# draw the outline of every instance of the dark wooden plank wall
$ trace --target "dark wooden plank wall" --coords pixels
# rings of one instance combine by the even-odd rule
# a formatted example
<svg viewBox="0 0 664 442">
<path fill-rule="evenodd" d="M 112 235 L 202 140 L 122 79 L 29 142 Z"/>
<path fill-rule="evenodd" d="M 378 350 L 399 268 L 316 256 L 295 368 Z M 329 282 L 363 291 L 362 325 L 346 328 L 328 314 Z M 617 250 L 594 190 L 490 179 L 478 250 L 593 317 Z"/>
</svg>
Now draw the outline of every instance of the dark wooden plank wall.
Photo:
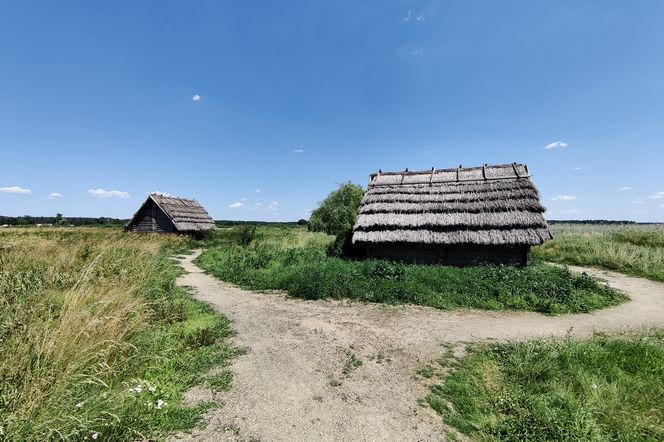
<svg viewBox="0 0 664 442">
<path fill-rule="evenodd" d="M 130 230 L 140 232 L 150 232 L 171 233 L 177 230 L 171 221 L 160 208 L 153 203 L 143 208 L 139 214 L 137 222 Z"/>
<path fill-rule="evenodd" d="M 404 244 L 383 243 L 385 244 L 367 244 L 363 246 L 367 257 L 391 259 L 419 263 L 438 263 L 458 266 L 479 264 L 483 263 L 502 264 L 527 265 L 531 262 L 530 246 L 487 246 L 470 244 L 464 245 L 437 246 L 433 245 Z"/>
</svg>

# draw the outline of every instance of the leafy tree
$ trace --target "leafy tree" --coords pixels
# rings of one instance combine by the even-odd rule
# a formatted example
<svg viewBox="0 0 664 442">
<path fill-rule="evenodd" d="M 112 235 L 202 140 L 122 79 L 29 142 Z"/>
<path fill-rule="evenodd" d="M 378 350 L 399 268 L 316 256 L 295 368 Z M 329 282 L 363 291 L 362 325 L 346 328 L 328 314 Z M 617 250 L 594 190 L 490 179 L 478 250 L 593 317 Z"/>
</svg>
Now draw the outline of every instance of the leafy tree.
<svg viewBox="0 0 664 442">
<path fill-rule="evenodd" d="M 54 225 L 59 226 L 63 226 L 68 224 L 68 221 L 63 216 L 61 213 L 57 213 L 54 220 Z"/>
<path fill-rule="evenodd" d="M 339 188 L 331 192 L 320 205 L 319 207 L 312 212 L 309 224 L 309 229 L 315 231 L 322 231 L 332 235 L 337 235 L 344 234 L 351 230 L 356 220 L 358 207 L 364 195 L 364 191 L 362 187 L 348 181 L 347 183 L 339 185 Z"/>
</svg>

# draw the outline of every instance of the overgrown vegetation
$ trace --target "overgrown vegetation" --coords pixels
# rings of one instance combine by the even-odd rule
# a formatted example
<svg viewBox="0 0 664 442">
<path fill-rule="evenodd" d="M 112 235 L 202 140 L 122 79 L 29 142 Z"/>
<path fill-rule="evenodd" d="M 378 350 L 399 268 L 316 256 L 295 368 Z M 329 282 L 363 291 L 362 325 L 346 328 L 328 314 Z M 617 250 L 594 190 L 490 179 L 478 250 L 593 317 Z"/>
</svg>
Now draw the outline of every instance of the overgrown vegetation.
<svg viewBox="0 0 664 442">
<path fill-rule="evenodd" d="M 502 309 L 529 310 L 552 314 L 571 312 L 584 312 L 622 302 L 627 298 L 586 275 L 571 274 L 568 270 L 538 263 L 526 268 L 507 266 L 484 266 L 460 268 L 434 265 L 417 265 L 379 260 L 352 261 L 326 255 L 326 250 L 332 238 L 325 235 L 308 233 L 302 228 L 280 228 L 258 227 L 252 242 L 247 245 L 239 245 L 237 229 L 220 230 L 208 244 L 211 248 L 204 252 L 198 260 L 199 265 L 221 279 L 255 290 L 284 290 L 293 296 L 306 299 L 343 298 L 394 304 L 411 303 L 446 309 L 465 307 L 497 310 Z"/>
<path fill-rule="evenodd" d="M 324 232 L 330 235 L 341 235 L 345 234 L 351 230 L 355 222 L 357 215 L 357 211 L 364 194 L 364 189 L 360 186 L 349 182 L 339 186 L 339 188 L 329 194 L 319 207 L 312 212 L 309 222 L 309 227 L 311 231 Z"/>
<path fill-rule="evenodd" d="M 508 440 L 519 441 L 618 440 L 641 441 L 664 440 L 664 334 L 661 330 L 632 335 L 595 335 L 592 340 L 578 342 L 567 339 L 563 340 L 496 344 L 481 344 L 471 347 L 469 355 L 458 362 L 448 355 L 439 362 L 443 365 L 452 367 L 452 371 L 442 376 L 443 382 L 433 388 L 427 400 L 432 407 L 441 414 L 447 423 L 478 440 Z"/>
<path fill-rule="evenodd" d="M 631 275 L 644 277 L 657 281 L 664 281 L 664 225 L 631 225 L 627 226 L 613 225 L 553 224 L 552 228 L 554 236 L 554 240 L 534 249 L 535 256 L 545 260 L 574 265 L 592 266 L 617 271 Z"/>
<path fill-rule="evenodd" d="M 184 240 L 176 237 L 126 234 L 118 230 L 94 228 L 5 229 L 0 232 L 0 334 L 2 348 L 0 359 L 0 439 L 13 441 L 34 440 L 134 440 L 161 439 L 167 432 L 192 427 L 211 403 L 187 409 L 179 404 L 183 391 L 202 381 L 201 375 L 211 367 L 228 364 L 235 351 L 225 343 L 231 332 L 227 320 L 205 304 L 193 300 L 185 290 L 174 285 L 179 271 L 166 255 L 184 251 Z"/>
</svg>

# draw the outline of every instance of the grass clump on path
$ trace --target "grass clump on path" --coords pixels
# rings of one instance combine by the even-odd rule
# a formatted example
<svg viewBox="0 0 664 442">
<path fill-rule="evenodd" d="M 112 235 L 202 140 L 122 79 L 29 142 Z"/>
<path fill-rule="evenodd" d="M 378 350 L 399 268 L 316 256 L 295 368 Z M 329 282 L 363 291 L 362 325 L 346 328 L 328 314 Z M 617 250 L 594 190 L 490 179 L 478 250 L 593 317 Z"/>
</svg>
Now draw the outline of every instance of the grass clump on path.
<svg viewBox="0 0 664 442">
<path fill-rule="evenodd" d="M 329 256 L 325 253 L 326 243 L 313 235 L 308 241 L 304 229 L 290 229 L 295 241 L 281 230 L 274 233 L 268 228 L 263 227 L 258 229 L 257 238 L 248 245 L 242 245 L 234 239 L 237 234 L 233 231 L 221 232 L 214 241 L 214 246 L 199 257 L 197 262 L 202 268 L 223 280 L 254 290 L 285 290 L 292 296 L 307 299 L 344 298 L 392 304 L 409 303 L 447 309 L 464 307 L 497 310 L 507 309 L 536 311 L 550 314 L 585 312 L 623 302 L 627 297 L 585 275 L 572 274 L 567 269 L 538 264 L 525 268 L 509 266 L 481 266 L 460 268 L 436 265 L 419 265 L 377 260 L 352 261 Z"/>
<path fill-rule="evenodd" d="M 213 366 L 227 365 L 235 352 L 226 342 L 231 333 L 228 321 L 205 304 L 193 300 L 186 290 L 174 284 L 179 271 L 166 252 L 182 251 L 185 243 L 180 238 L 152 235 L 127 234 L 117 230 L 93 228 L 65 228 L 61 229 L 5 229 L 0 235 L 0 334 L 3 343 L 0 358 L 0 440 L 147 440 L 162 439 L 169 432 L 193 427 L 210 404 L 189 408 L 179 405 L 183 392 L 202 381 L 202 375 Z"/>
<path fill-rule="evenodd" d="M 439 385 L 433 387 L 427 401 L 451 425 L 475 439 L 484 440 L 547 441 L 588 440 L 624 440 L 637 441 L 664 440 L 664 333 L 659 330 L 633 335 L 597 335 L 587 341 L 560 340 L 497 344 L 477 344 L 471 347 L 469 355 L 456 364 Z"/>
<path fill-rule="evenodd" d="M 545 260 L 574 265 L 590 266 L 612 270 L 657 281 L 664 282 L 664 225 L 632 225 L 626 226 L 598 225 L 554 224 L 552 228 L 554 240 L 533 249 L 535 256 Z"/>
</svg>

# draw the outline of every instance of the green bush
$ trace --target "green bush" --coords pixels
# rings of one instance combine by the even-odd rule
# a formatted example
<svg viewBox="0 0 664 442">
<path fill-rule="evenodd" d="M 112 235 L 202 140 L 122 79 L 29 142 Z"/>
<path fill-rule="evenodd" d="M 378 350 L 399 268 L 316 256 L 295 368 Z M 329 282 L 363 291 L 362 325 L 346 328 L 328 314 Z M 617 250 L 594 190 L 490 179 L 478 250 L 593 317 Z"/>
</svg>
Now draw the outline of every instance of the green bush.
<svg viewBox="0 0 664 442">
<path fill-rule="evenodd" d="M 339 235 L 349 231 L 353 228 L 357 215 L 357 211 L 364 194 L 363 188 L 355 184 L 349 182 L 344 184 L 340 185 L 338 189 L 330 193 L 317 209 L 312 212 L 309 222 L 309 230 L 323 232 L 332 235 Z"/>
</svg>

